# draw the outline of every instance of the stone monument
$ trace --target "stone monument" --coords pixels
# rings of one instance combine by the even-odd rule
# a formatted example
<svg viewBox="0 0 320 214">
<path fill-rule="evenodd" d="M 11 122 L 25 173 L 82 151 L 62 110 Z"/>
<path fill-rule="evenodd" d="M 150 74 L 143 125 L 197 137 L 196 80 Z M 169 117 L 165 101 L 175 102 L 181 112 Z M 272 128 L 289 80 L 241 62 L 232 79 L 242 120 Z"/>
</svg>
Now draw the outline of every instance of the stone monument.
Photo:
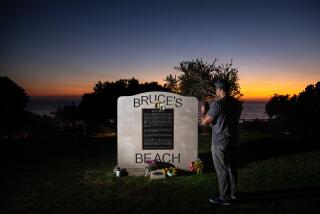
<svg viewBox="0 0 320 214">
<path fill-rule="evenodd" d="M 123 96 L 118 98 L 117 109 L 117 147 L 118 167 L 126 169 L 129 175 L 144 175 L 147 161 L 153 160 L 170 163 L 183 170 L 188 170 L 188 163 L 197 159 L 198 153 L 198 100 L 194 97 L 190 97 L 182 96 L 172 93 L 156 91 L 143 93 L 131 96 Z"/>
</svg>

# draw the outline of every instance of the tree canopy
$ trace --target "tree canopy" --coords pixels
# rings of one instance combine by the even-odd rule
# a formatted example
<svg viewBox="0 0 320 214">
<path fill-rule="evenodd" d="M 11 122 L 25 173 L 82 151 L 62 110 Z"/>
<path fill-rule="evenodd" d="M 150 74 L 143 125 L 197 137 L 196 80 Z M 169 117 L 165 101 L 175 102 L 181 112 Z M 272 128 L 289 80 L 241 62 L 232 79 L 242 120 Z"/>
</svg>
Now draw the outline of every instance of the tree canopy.
<svg viewBox="0 0 320 214">
<path fill-rule="evenodd" d="M 26 93 L 24 89 L 18 85 L 13 81 L 7 77 L 0 77 L 0 97 L 1 101 L 0 108 L 0 112 L 2 116 L 15 114 L 24 111 L 29 101 L 29 98 Z"/>
<path fill-rule="evenodd" d="M 1 102 L 0 103 L 0 134 L 8 135 L 13 132 L 16 132 L 22 121 L 22 118 L 25 114 L 25 109 L 29 100 L 29 98 L 26 93 L 24 89 L 7 77 L 0 77 L 0 98 Z"/>
<path fill-rule="evenodd" d="M 117 101 L 118 97 L 123 96 L 128 96 L 144 92 L 153 91 L 167 91 L 167 89 L 160 85 L 156 82 L 152 82 L 140 83 L 135 77 L 130 79 L 121 79 L 114 82 L 110 82 L 108 81 L 103 83 L 99 81 L 94 87 L 93 92 L 84 94 L 82 98 L 81 102 L 79 106 L 79 113 L 83 120 L 88 121 L 92 121 L 100 123 L 112 118 L 115 119 L 117 111 Z"/>
<path fill-rule="evenodd" d="M 214 83 L 218 80 L 224 79 L 229 83 L 230 87 L 230 95 L 236 98 L 241 98 L 242 96 L 240 89 L 238 73 L 238 69 L 233 66 L 232 59 L 229 63 L 217 65 L 217 58 L 211 63 L 205 62 L 201 59 L 197 59 L 189 61 L 183 61 L 178 64 L 180 65 L 174 68 L 182 73 L 178 76 L 170 74 L 166 77 L 165 81 L 166 81 L 165 87 L 169 89 L 171 92 L 178 93 L 182 95 L 191 96 L 195 96 L 201 100 L 206 92 L 207 93 L 215 94 L 215 88 Z"/>
<path fill-rule="evenodd" d="M 297 134 L 315 134 L 320 128 L 319 122 L 320 120 L 320 81 L 315 84 L 308 85 L 302 92 L 297 95 L 290 96 L 288 95 L 280 95 L 276 94 L 270 99 L 266 105 L 266 112 L 268 116 L 281 122 L 282 124 L 281 129 Z"/>
</svg>

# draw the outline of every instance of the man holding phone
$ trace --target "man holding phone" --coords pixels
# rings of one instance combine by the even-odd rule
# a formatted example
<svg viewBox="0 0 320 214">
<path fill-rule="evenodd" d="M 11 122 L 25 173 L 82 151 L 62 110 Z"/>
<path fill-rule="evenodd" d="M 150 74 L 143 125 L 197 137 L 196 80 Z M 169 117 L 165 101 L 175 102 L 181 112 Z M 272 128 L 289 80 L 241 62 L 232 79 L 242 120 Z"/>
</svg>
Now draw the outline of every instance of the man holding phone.
<svg viewBox="0 0 320 214">
<path fill-rule="evenodd" d="M 232 200 L 236 199 L 237 191 L 237 171 L 235 163 L 235 151 L 236 143 L 238 142 L 239 134 L 238 126 L 241 113 L 243 108 L 241 102 L 229 94 L 230 87 L 227 81 L 219 80 L 215 83 L 216 93 L 217 99 L 211 103 L 209 109 L 206 109 L 203 105 L 201 109 L 202 115 L 200 123 L 204 126 L 212 125 L 212 148 L 211 146 L 213 161 L 218 178 L 219 188 L 219 197 L 209 199 L 210 203 L 221 205 L 230 205 Z"/>
</svg>

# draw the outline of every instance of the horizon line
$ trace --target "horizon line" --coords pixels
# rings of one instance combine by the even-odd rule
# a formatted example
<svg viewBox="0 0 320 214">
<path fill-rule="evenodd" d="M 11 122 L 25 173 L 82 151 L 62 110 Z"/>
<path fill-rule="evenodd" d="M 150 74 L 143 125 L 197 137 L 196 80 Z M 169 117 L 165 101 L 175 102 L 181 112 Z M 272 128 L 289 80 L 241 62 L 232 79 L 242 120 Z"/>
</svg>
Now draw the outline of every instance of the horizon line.
<svg viewBox="0 0 320 214">
<path fill-rule="evenodd" d="M 37 100 L 37 99 L 42 100 L 51 100 L 60 99 L 81 100 L 81 97 L 84 95 L 82 94 L 79 94 L 75 95 L 27 95 L 30 97 L 31 101 L 32 99 Z M 266 102 L 272 97 L 245 97 L 245 96 L 239 99 L 243 100 L 241 101 L 248 102 Z"/>
</svg>

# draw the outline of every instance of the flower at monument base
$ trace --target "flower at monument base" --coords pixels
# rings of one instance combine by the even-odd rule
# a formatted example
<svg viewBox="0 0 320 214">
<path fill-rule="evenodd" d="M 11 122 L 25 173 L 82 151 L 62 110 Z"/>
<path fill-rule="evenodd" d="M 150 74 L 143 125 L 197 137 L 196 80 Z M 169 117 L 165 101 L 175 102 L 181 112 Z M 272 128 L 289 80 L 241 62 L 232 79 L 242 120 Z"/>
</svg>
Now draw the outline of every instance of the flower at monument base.
<svg viewBox="0 0 320 214">
<path fill-rule="evenodd" d="M 148 165 L 146 168 L 150 171 L 158 169 L 157 168 L 157 164 L 155 160 L 147 160 L 146 162 Z"/>
<path fill-rule="evenodd" d="M 165 168 L 164 167 L 163 172 L 170 177 L 178 175 L 177 174 L 177 169 L 175 167 L 171 167 L 169 168 Z"/>
<path fill-rule="evenodd" d="M 148 160 L 145 162 L 149 165 L 146 167 L 146 171 L 145 176 L 147 177 L 150 173 L 152 171 L 158 169 L 156 160 Z"/>
<path fill-rule="evenodd" d="M 198 174 L 202 173 L 203 166 L 203 162 L 199 159 L 198 159 L 194 161 L 192 161 L 189 163 L 189 167 L 190 171 L 194 172 Z"/>
</svg>

